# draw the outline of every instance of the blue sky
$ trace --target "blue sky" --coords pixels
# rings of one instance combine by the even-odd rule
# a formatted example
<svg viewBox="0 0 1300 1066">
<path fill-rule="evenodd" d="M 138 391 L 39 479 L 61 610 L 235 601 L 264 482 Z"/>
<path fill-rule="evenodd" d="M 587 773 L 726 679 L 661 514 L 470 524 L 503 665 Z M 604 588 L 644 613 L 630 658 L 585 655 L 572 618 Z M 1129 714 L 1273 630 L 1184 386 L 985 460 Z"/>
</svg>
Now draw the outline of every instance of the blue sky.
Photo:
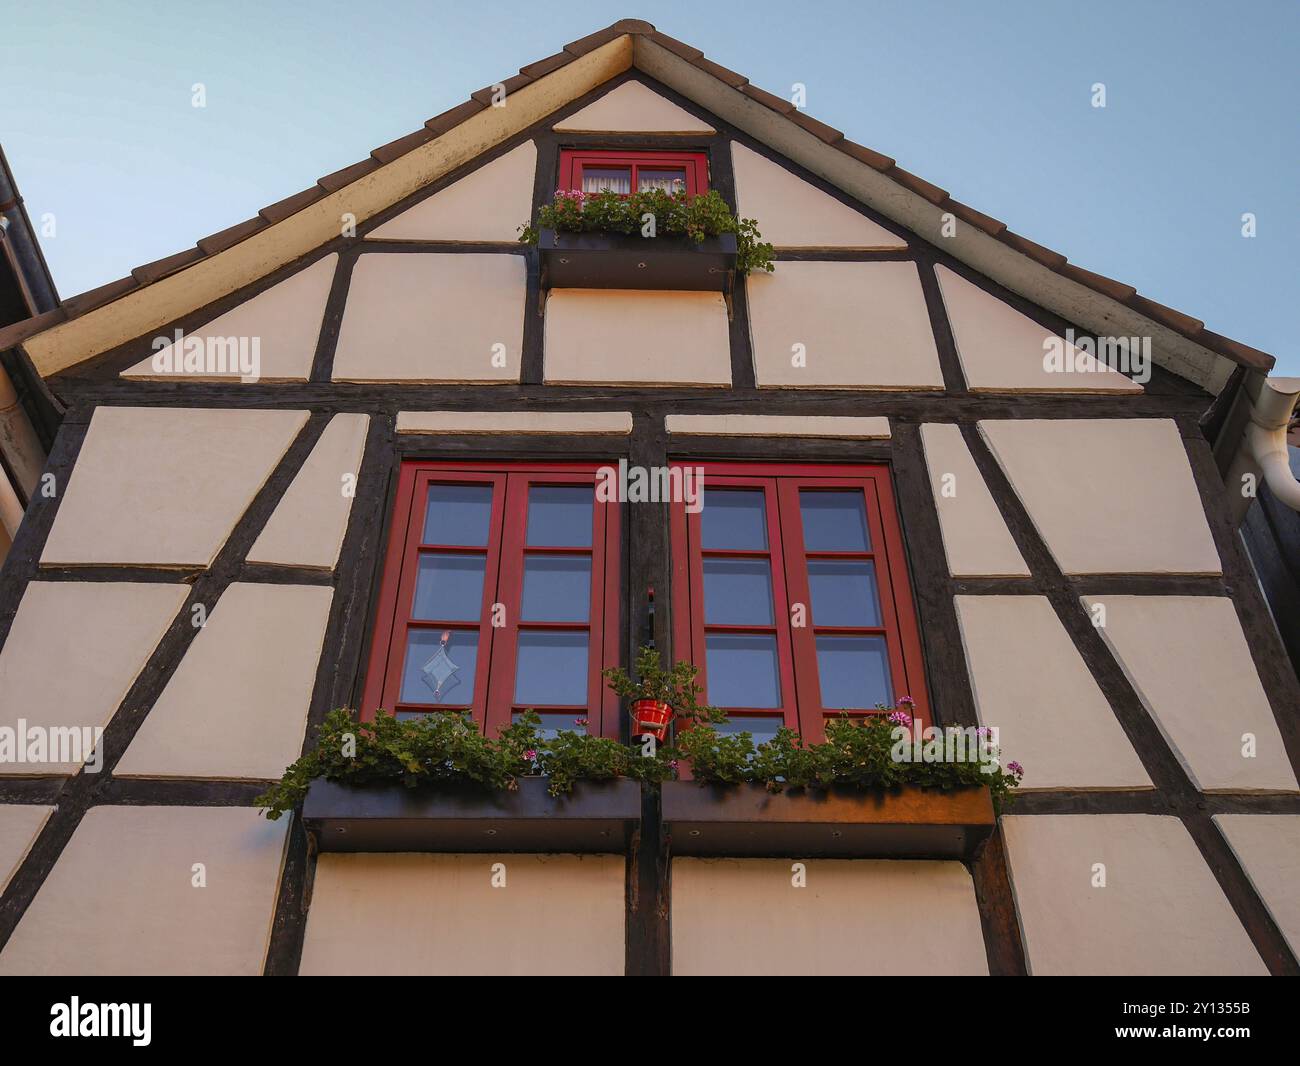
<svg viewBox="0 0 1300 1066">
<path fill-rule="evenodd" d="M 1299 174 L 1300 5 L 1292 1 L 1058 0 L 702 3 L 661 0 L 645 10 L 493 0 L 492 4 L 156 0 L 22 3 L 0 0 L 0 136 L 34 220 L 53 212 L 58 231 L 42 243 L 62 296 L 74 295 L 184 247 L 356 160 L 483 87 L 620 17 L 642 17 L 781 96 L 796 82 L 807 86 L 807 110 L 1028 237 L 1206 322 L 1209 328 L 1277 355 L 1277 373 L 1300 374 L 1290 320 L 1300 286 L 1300 215 L 1293 195 Z M 1257 237 L 1241 237 L 1241 215 L 1257 216 Z M 207 107 L 191 107 L 191 85 L 206 86 Z M 1106 85 L 1107 107 L 1093 108 L 1091 86 Z"/>
</svg>

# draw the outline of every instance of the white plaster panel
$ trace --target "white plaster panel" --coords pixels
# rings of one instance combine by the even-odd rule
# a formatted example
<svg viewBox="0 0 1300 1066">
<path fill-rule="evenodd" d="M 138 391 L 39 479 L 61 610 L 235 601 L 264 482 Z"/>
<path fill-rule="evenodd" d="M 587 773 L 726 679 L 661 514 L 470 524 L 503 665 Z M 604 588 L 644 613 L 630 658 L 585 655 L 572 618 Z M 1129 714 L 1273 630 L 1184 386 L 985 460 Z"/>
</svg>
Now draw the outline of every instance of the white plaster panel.
<svg viewBox="0 0 1300 1066">
<path fill-rule="evenodd" d="M 458 976 L 622 975 L 625 963 L 625 859 L 621 856 L 446 854 L 328 854 L 318 859 L 300 969 L 302 975 L 449 975 Z M 506 887 L 492 888 L 492 866 L 505 863 Z"/>
<path fill-rule="evenodd" d="M 1002 818 L 1014 891 L 1030 972 L 1035 975 L 1265 975 L 1267 970 L 1181 820 L 1170 816 L 1108 815 L 1012 816 Z M 1105 887 L 1095 887 L 1103 874 Z"/>
<path fill-rule="evenodd" d="M 1216 815 L 1213 820 L 1226 838 L 1253 886 L 1264 902 L 1271 916 L 1287 939 L 1293 953 L 1300 954 L 1300 882 L 1300 815 L 1253 815 Z"/>
<path fill-rule="evenodd" d="M 171 342 L 123 372 L 120 376 L 135 379 L 242 380 L 235 348 L 213 346 L 212 339 L 245 339 L 250 357 L 256 351 L 255 372 L 246 376 L 248 381 L 308 381 L 339 256 L 333 252 L 185 335 L 205 341 L 204 361 L 192 364 L 183 347 L 177 352 L 173 333 L 159 333 Z M 221 371 L 223 352 L 225 365 L 234 369 Z M 207 361 L 207 353 L 212 352 L 212 363 Z M 186 369 L 192 365 L 202 369 Z"/>
<path fill-rule="evenodd" d="M 19 732 L 23 722 L 26 730 L 105 728 L 187 598 L 189 587 L 185 584 L 96 582 L 32 581 L 27 585 L 0 656 L 0 726 Z M 62 761 L 47 747 L 42 764 L 17 760 L 17 751 L 0 762 L 0 775 L 75 774 L 89 752 L 84 732 L 77 748 L 60 744 Z M 32 755 L 30 745 L 16 744 L 22 750 Z"/>
<path fill-rule="evenodd" d="M 354 269 L 333 365 L 334 381 L 413 381 L 429 383 L 499 383 L 519 380 L 526 281 L 526 258 L 514 253 L 373 253 L 360 255 Z"/>
<path fill-rule="evenodd" d="M 513 412 L 403 411 L 397 416 L 397 432 L 427 434 L 492 434 L 496 433 L 547 434 L 591 433 L 627 435 L 632 431 L 633 420 L 630 412 L 517 411 Z"/>
<path fill-rule="evenodd" d="M 1062 339 L 1014 308 L 941 264 L 935 268 L 966 381 L 971 391 L 1053 392 L 1122 392 L 1140 394 L 1143 387 L 1110 366 Z M 1048 354 L 1060 355 L 1060 363 L 1043 362 Z M 1130 356 L 1140 354 L 1135 348 Z"/>
<path fill-rule="evenodd" d="M 0 893 L 3 892 L 25 858 L 55 807 L 44 805 L 9 804 L 0 806 Z"/>
<path fill-rule="evenodd" d="M 741 437 L 746 436 L 786 436 L 861 439 L 887 439 L 891 436 L 888 419 L 883 417 L 854 417 L 721 414 L 717 415 L 669 415 L 664 418 L 668 434 L 680 434 Z"/>
<path fill-rule="evenodd" d="M 712 127 L 638 81 L 628 81 L 610 91 L 592 103 L 554 125 L 555 131 L 630 133 L 714 133 Z"/>
<path fill-rule="evenodd" d="M 261 974 L 270 933 L 288 818 L 269 823 L 255 808 L 96 806 L 86 814 L 0 955 L 0 974 L 88 976 L 201 975 L 255 976 Z M 207 887 L 194 886 L 201 875 Z"/>
<path fill-rule="evenodd" d="M 277 778 L 299 756 L 333 591 L 327 586 L 234 583 L 223 593 L 114 771 L 116 776 L 263 780 Z"/>
<path fill-rule="evenodd" d="M 128 564 L 172 567 L 209 566 L 307 419 L 307 412 L 231 409 L 138 408 L 98 406 L 67 485 L 59 487 L 64 495 L 41 557 L 42 564 Z"/>
<path fill-rule="evenodd" d="M 774 162 L 737 142 L 732 143 L 732 152 L 739 216 L 756 220 L 763 239 L 779 248 L 824 248 L 898 249 L 906 247 L 905 240 Z"/>
<path fill-rule="evenodd" d="M 1151 787 L 1150 780 L 1109 705 L 1046 597 L 1031 595 L 980 595 L 955 597 L 962 640 L 981 724 L 998 728 L 1002 758 L 1019 762 L 1026 770 L 1021 787 L 1039 789 L 1119 789 Z"/>
<path fill-rule="evenodd" d="M 536 164 L 536 149 L 534 141 L 528 141 L 489 162 L 374 229 L 366 236 L 371 239 L 459 241 L 518 241 L 518 228 L 531 216 Z"/>
<path fill-rule="evenodd" d="M 369 424 L 369 416 L 361 414 L 338 414 L 333 417 L 250 550 L 248 558 L 251 562 L 279 564 L 319 569 L 333 569 L 337 561 L 350 514 Z"/>
<path fill-rule="evenodd" d="M 999 510 L 962 437 L 959 427 L 952 424 L 926 424 L 921 426 L 921 435 L 950 574 L 958 576 L 1027 576 L 1030 571 L 1009 532 Z"/>
<path fill-rule="evenodd" d="M 818 860 L 806 862 L 807 887 L 793 889 L 790 859 L 714 859 L 678 858 L 673 860 L 672 925 L 674 975 L 777 976 L 987 974 L 987 958 L 971 876 L 960 863 L 932 861 Z M 904 912 L 917 920 L 902 919 Z"/>
<path fill-rule="evenodd" d="M 980 422 L 979 427 L 1058 564 L 1068 574 L 1118 573 L 1219 574 L 1221 566 L 1191 469 L 1175 422 L 1165 419 L 1022 419 Z"/>
<path fill-rule="evenodd" d="M 548 295 L 545 316 L 545 381 L 555 384 L 693 385 L 724 386 L 731 383 L 729 330 L 725 303 L 720 292 L 558 289 Z"/>
<path fill-rule="evenodd" d="M 751 274 L 746 281 L 757 385 L 766 387 L 849 389 L 942 389 L 943 380 L 928 313 L 915 264 L 908 262 L 857 263 L 784 261 L 777 264 L 774 274 Z"/>
<path fill-rule="evenodd" d="M 1083 598 L 1091 610 L 1104 607 L 1104 625 L 1098 628 L 1194 784 L 1202 791 L 1296 791 L 1297 785 L 1270 703 L 1261 683 L 1232 601 L 1225 597 L 1193 596 L 1096 596 Z M 1248 735 L 1253 741 L 1246 755 Z"/>
</svg>

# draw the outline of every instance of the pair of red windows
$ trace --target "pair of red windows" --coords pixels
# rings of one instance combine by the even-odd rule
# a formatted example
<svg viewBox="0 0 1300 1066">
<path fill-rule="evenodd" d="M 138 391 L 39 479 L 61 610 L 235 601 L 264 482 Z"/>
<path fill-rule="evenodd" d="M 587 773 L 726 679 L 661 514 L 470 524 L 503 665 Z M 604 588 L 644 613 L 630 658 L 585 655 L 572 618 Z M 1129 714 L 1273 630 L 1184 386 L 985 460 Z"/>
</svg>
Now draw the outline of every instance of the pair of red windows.
<svg viewBox="0 0 1300 1066">
<path fill-rule="evenodd" d="M 612 192 L 623 195 L 660 189 L 670 192 L 684 192 L 691 196 L 707 191 L 709 183 L 706 153 L 670 152 L 628 152 L 597 150 L 561 149 L 559 189 L 587 193 Z"/>
<path fill-rule="evenodd" d="M 619 506 L 595 490 L 603 469 L 593 465 L 436 464 L 408 461 L 402 470 L 362 713 L 369 719 L 379 706 L 403 715 L 469 708 L 484 728 L 495 733 L 523 709 L 536 709 L 548 729 L 569 728 L 587 718 L 589 732 L 618 737 L 620 709 L 599 674 L 620 661 Z M 918 718 L 927 718 L 919 638 L 888 475 L 885 467 L 704 463 L 700 507 L 671 503 L 675 656 L 695 663 L 709 701 L 728 710 L 731 730 L 746 729 L 762 740 L 783 725 L 819 740 L 827 716 L 868 713 L 911 695 Z"/>
</svg>

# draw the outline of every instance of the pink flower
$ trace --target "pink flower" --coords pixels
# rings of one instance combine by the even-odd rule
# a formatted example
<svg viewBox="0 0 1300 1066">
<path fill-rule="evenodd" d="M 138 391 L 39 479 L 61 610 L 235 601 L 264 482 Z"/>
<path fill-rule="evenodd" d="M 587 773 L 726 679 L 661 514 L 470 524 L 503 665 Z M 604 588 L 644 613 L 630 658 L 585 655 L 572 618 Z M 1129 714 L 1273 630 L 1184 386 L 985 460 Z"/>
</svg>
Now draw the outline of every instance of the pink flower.
<svg viewBox="0 0 1300 1066">
<path fill-rule="evenodd" d="M 536 759 L 538 752 L 534 749 L 529 749 L 524 752 L 524 757 L 529 760 L 532 761 Z"/>
<path fill-rule="evenodd" d="M 910 726 L 912 723 L 912 717 L 902 710 L 891 713 L 888 717 L 888 721 L 896 725 L 905 726 Z"/>
<path fill-rule="evenodd" d="M 678 769 L 678 760 L 670 760 L 669 763 L 670 768 L 674 770 Z"/>
<path fill-rule="evenodd" d="M 586 718 L 576 718 L 575 721 L 575 725 L 582 727 L 585 727 L 589 725 L 589 720 Z"/>
<path fill-rule="evenodd" d="M 1007 764 L 1007 770 L 1018 777 L 1024 775 L 1024 768 L 1016 761 L 1012 761 Z"/>
<path fill-rule="evenodd" d="M 906 695 L 899 698 L 898 703 L 902 706 L 914 706 L 915 700 L 911 697 Z"/>
</svg>

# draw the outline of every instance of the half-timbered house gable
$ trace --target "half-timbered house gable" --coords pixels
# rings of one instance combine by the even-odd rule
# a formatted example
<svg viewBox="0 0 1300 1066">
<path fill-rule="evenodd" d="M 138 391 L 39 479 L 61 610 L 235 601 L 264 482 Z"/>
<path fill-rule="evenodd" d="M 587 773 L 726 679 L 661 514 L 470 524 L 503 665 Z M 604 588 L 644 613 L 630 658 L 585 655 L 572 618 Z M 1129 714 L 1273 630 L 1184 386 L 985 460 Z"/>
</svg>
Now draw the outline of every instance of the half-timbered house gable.
<svg viewBox="0 0 1300 1066">
<path fill-rule="evenodd" d="M 111 285 L 0 331 L 0 352 L 58 425 L 45 473 L 0 579 L 0 732 L 75 730 L 56 757 L 0 759 L 0 972 L 479 973 L 1297 973 L 1300 920 L 1289 894 L 1300 852 L 1300 687 L 1235 531 L 1229 468 L 1271 358 L 1026 239 L 645 22 L 626 19 L 526 68 L 318 184 Z M 907 706 L 918 725 L 998 732 L 1003 753 L 1025 768 L 1014 806 L 864 810 L 864 802 L 616 782 L 579 810 L 525 787 L 509 800 L 348 799 L 341 788 L 280 822 L 258 819 L 255 799 L 304 751 L 331 709 L 409 718 L 457 709 L 493 737 L 535 707 L 546 725 L 626 741 L 637 733 L 602 678 L 648 643 L 698 668 L 708 698 L 759 739 L 786 727 L 818 740 L 831 720 Z M 773 246 L 773 270 L 738 273 L 693 247 L 666 264 L 636 242 L 534 244 L 524 230 L 556 193 L 714 191 Z M 201 858 L 212 881 L 203 894 L 175 888 Z M 67 913 L 89 916 L 74 959 L 67 945 Z M 502 861 L 511 891 L 489 888 Z"/>
</svg>

